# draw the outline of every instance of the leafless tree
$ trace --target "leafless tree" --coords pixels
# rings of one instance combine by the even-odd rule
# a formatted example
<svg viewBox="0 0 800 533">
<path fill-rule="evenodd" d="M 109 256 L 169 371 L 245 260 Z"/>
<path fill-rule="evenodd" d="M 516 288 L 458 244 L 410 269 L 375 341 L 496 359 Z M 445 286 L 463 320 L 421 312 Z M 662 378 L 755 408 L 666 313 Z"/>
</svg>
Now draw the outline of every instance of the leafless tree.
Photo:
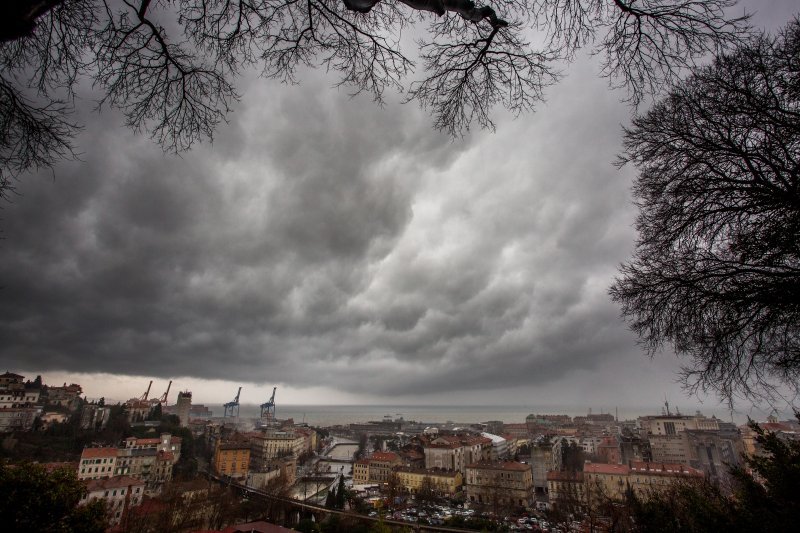
<svg viewBox="0 0 800 533">
<path fill-rule="evenodd" d="M 729 400 L 740 394 L 770 397 L 779 383 L 797 391 L 800 374 L 800 21 L 794 19 L 778 37 L 762 36 L 700 69 L 644 115 L 637 118 L 625 133 L 625 151 L 621 163 L 632 162 L 641 171 L 633 189 L 639 208 L 637 223 L 639 238 L 634 258 L 623 267 L 610 292 L 651 354 L 668 344 L 689 360 L 683 374 L 691 390 L 715 391 Z"/>
<path fill-rule="evenodd" d="M 99 103 L 123 110 L 130 128 L 147 132 L 168 151 L 183 151 L 202 138 L 210 138 L 238 97 L 233 81 L 243 69 L 260 68 L 264 76 L 294 83 L 300 66 L 322 67 L 339 75 L 339 84 L 354 93 L 367 93 L 382 103 L 387 89 L 399 91 L 431 111 L 436 127 L 458 136 L 475 123 L 492 129 L 491 109 L 500 104 L 516 114 L 532 110 L 550 84 L 557 80 L 556 60 L 572 58 L 584 46 L 603 56 L 603 74 L 615 85 L 626 87 L 633 102 L 658 92 L 702 56 L 739 41 L 747 33 L 746 18 L 726 15 L 736 0 L 506 0 L 482 6 L 468 0 L 19 0 L 0 7 L 0 58 L 3 68 L 0 80 L 0 162 L 5 176 L 49 164 L 72 153 L 71 137 L 77 126 L 68 119 L 77 79 L 87 76 L 104 95 Z M 416 52 L 403 49 L 402 31 L 419 23 L 428 24 Z M 543 49 L 534 49 L 529 41 L 537 31 L 546 33 Z"/>
</svg>

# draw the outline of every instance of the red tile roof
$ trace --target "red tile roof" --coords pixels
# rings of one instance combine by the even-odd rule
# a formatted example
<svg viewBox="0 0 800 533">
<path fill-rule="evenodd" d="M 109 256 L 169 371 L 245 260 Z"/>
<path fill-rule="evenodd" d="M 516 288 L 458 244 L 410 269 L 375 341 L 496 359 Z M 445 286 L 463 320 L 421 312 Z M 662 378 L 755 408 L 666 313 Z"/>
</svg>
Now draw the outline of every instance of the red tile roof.
<svg viewBox="0 0 800 533">
<path fill-rule="evenodd" d="M 373 461 L 399 461 L 399 456 L 393 452 L 375 452 L 369 457 Z"/>
<path fill-rule="evenodd" d="M 133 441 L 137 445 L 157 445 L 161 442 L 160 438 L 142 438 L 130 437 L 124 440 L 129 441 Z"/>
<path fill-rule="evenodd" d="M 584 472 L 575 472 L 549 471 L 547 474 L 547 480 L 550 481 L 575 482 L 583 482 Z"/>
<path fill-rule="evenodd" d="M 156 457 L 160 460 L 167 460 L 175 462 L 174 461 L 174 455 L 172 452 L 160 451 L 159 451 Z"/>
<path fill-rule="evenodd" d="M 81 459 L 92 458 L 100 458 L 117 457 L 117 448 L 111 447 L 91 447 L 89 448 L 84 448 L 84 449 L 81 455 Z"/>
<path fill-rule="evenodd" d="M 636 461 L 631 461 L 631 471 L 635 473 L 644 473 L 662 475 L 683 475 L 698 476 L 702 477 L 704 475 L 702 471 L 689 466 L 678 463 L 660 463 Z"/>
<path fill-rule="evenodd" d="M 628 475 L 631 469 L 626 465 L 596 463 L 586 463 L 584 466 L 584 472 L 588 474 L 626 475 Z"/>
</svg>

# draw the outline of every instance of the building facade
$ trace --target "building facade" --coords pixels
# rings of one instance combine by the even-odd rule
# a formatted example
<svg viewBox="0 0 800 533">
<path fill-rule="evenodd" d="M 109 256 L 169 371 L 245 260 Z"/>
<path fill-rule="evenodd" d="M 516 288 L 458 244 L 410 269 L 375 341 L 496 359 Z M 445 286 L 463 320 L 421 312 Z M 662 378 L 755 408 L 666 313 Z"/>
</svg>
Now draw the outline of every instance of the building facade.
<svg viewBox="0 0 800 533">
<path fill-rule="evenodd" d="M 289 455 L 293 455 L 297 457 L 302 454 L 306 447 L 306 441 L 304 436 L 293 431 L 267 430 L 251 436 L 251 466 L 255 471 L 259 471 L 266 467 L 273 459 Z"/>
<path fill-rule="evenodd" d="M 471 503 L 498 505 L 505 507 L 529 507 L 534 503 L 532 470 L 528 465 L 511 461 L 502 462 L 486 462 L 472 463 L 466 467 L 465 485 L 466 497 Z"/>
<path fill-rule="evenodd" d="M 92 447 L 90 448 L 85 448 L 82 452 L 78 468 L 78 478 L 81 480 L 93 480 L 113 477 L 116 473 L 116 462 L 118 453 L 118 449 L 113 447 Z"/>
<path fill-rule="evenodd" d="M 245 441 L 231 441 L 217 444 L 214 455 L 213 462 L 214 471 L 221 476 L 228 476 L 235 478 L 246 479 L 249 471 L 250 457 L 251 448 L 249 443 Z"/>
<path fill-rule="evenodd" d="M 78 505 L 86 504 L 94 500 L 101 500 L 105 502 L 108 514 L 110 525 L 118 525 L 130 509 L 141 504 L 145 489 L 144 481 L 128 476 L 116 476 L 108 478 L 87 480 L 86 485 L 87 491 Z"/>
<path fill-rule="evenodd" d="M 397 467 L 395 470 L 398 480 L 404 491 L 413 494 L 417 494 L 426 484 L 436 495 L 448 497 L 454 497 L 457 493 L 461 491 L 463 484 L 463 477 L 461 473 L 456 471 L 416 469 L 408 467 Z"/>
</svg>

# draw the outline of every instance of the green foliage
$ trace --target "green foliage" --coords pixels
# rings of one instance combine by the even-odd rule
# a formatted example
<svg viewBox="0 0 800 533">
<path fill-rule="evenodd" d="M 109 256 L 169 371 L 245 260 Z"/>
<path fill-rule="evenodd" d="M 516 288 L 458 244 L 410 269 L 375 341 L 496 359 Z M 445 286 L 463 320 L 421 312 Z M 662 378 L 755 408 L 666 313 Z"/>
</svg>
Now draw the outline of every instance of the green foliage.
<svg viewBox="0 0 800 533">
<path fill-rule="evenodd" d="M 429 476 L 425 476 L 416 494 L 416 499 L 422 507 L 427 507 L 437 503 L 439 499 L 436 494 L 434 484 Z"/>
<path fill-rule="evenodd" d="M 336 489 L 332 488 L 328 493 L 326 498 L 325 507 L 333 509 L 336 505 Z"/>
<path fill-rule="evenodd" d="M 562 457 L 562 470 L 573 472 L 583 471 L 583 467 L 585 459 L 583 450 L 574 442 L 570 442 L 569 445 L 563 446 L 561 447 Z"/>
<path fill-rule="evenodd" d="M 41 532 L 62 533 L 102 533 L 106 528 L 106 509 L 103 502 L 95 501 L 83 506 L 78 505 L 86 490 L 73 470 L 58 469 L 50 473 L 41 465 L 26 463 L 16 466 L 0 466 L 0 522 L 5 530 L 17 533 L 37 533 Z"/>
<path fill-rule="evenodd" d="M 156 421 L 160 421 L 163 416 L 163 411 L 162 407 L 159 402 L 150 412 L 146 420 Z"/>
<path fill-rule="evenodd" d="M 312 520 L 307 518 L 300 520 L 295 530 L 305 533 L 316 533 L 320 531 L 318 524 Z"/>
<path fill-rule="evenodd" d="M 359 435 L 359 441 L 357 450 L 354 452 L 353 459 L 357 460 L 366 456 L 367 452 L 368 436 L 365 432 Z"/>
<path fill-rule="evenodd" d="M 339 476 L 339 482 L 335 497 L 335 507 L 338 509 L 344 509 L 347 497 L 347 490 L 344 483 L 344 476 Z"/>
<path fill-rule="evenodd" d="M 378 520 L 378 521 L 373 524 L 370 530 L 370 533 L 392 533 L 392 529 L 383 521 L 382 515 Z"/>
<path fill-rule="evenodd" d="M 321 533 L 370 533 L 370 526 L 361 519 L 357 517 L 333 515 L 326 520 L 319 524 Z"/>
</svg>

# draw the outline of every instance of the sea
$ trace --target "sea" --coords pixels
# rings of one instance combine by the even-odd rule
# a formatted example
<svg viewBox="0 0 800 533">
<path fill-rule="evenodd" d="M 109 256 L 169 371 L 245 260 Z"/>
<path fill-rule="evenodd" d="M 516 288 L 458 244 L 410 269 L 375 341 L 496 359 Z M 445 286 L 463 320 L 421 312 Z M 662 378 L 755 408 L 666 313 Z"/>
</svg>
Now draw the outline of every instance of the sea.
<svg viewBox="0 0 800 533">
<path fill-rule="evenodd" d="M 392 419 L 401 419 L 427 424 L 441 424 L 449 422 L 466 425 L 491 421 L 501 421 L 505 423 L 524 423 L 528 414 L 565 414 L 571 416 L 584 416 L 589 413 L 610 413 L 617 416 L 619 420 L 634 419 L 640 416 L 662 414 L 662 406 L 611 407 L 603 408 L 582 406 L 480 405 L 462 406 L 448 405 L 285 405 L 277 404 L 275 417 L 282 420 L 292 418 L 296 424 L 304 422 L 312 426 L 323 427 Z M 730 411 L 721 406 L 711 408 L 702 406 L 679 411 L 683 414 L 693 414 L 698 410 L 705 416 L 715 416 L 722 420 L 742 424 L 747 421 L 748 416 L 756 420 L 765 420 L 770 412 L 761 410 L 744 412 Z M 261 415 L 259 405 L 242 403 L 239 412 L 240 418 L 257 418 Z M 223 406 L 206 404 L 216 417 L 221 417 L 224 412 Z M 792 417 L 789 413 L 781 419 Z"/>
</svg>

